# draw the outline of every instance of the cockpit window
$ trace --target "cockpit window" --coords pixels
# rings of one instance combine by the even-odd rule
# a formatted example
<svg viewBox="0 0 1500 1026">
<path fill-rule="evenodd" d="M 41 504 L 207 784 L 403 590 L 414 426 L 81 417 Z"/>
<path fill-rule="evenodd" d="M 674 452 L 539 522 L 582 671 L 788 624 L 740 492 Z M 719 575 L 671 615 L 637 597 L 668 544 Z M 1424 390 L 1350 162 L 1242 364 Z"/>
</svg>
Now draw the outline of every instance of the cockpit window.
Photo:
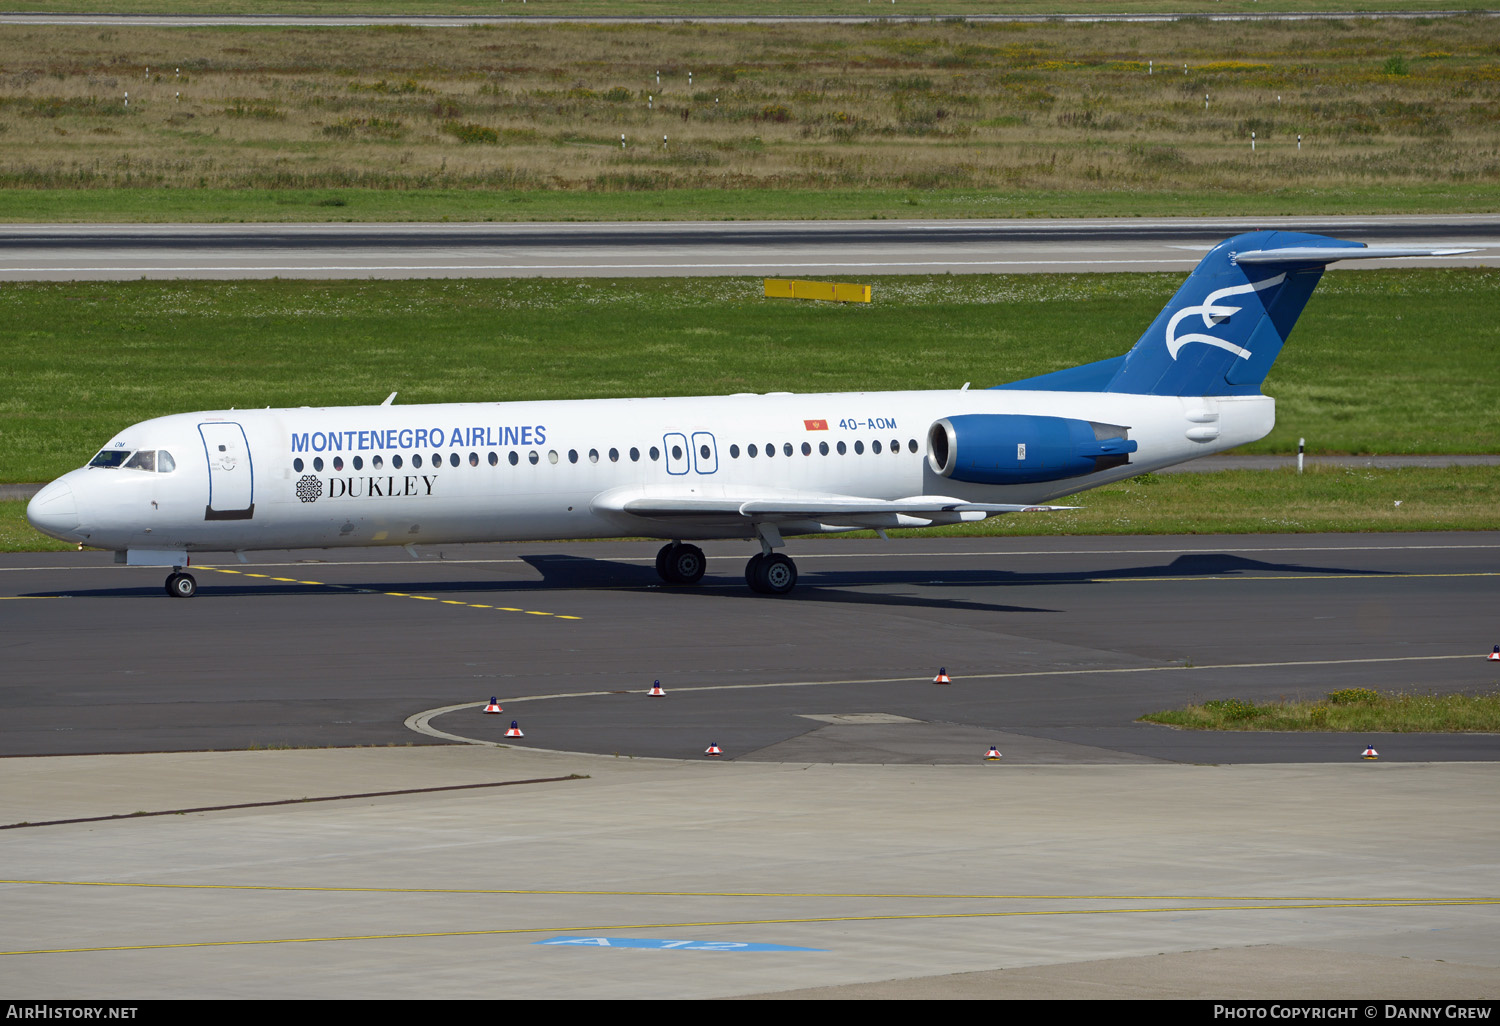
<svg viewBox="0 0 1500 1026">
<path fill-rule="evenodd" d="M 142 450 L 136 452 L 124 465 L 126 469 L 135 469 L 152 472 L 156 470 L 156 450 Z"/>
<path fill-rule="evenodd" d="M 175 461 L 169 452 L 165 450 L 160 450 L 158 454 L 157 469 L 159 473 L 169 473 L 175 471 Z"/>
<path fill-rule="evenodd" d="M 120 468 L 131 454 L 129 450 L 111 450 L 107 449 L 99 452 L 89 463 L 89 467 Z"/>
</svg>

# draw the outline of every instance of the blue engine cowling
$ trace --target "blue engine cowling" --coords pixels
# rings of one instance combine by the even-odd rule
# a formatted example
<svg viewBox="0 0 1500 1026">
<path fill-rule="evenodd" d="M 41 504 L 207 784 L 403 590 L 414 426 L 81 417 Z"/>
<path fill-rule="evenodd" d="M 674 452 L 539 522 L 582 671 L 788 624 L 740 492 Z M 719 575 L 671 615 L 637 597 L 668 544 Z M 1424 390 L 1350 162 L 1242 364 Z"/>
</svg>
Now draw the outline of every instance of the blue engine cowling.
<svg viewBox="0 0 1500 1026">
<path fill-rule="evenodd" d="M 958 481 L 982 484 L 1022 484 L 1072 478 L 1127 464 L 1138 443 L 1128 439 L 1126 427 L 1065 418 L 1029 415 L 972 414 L 944 418 L 933 423 L 929 436 L 929 464 L 935 472 Z"/>
</svg>

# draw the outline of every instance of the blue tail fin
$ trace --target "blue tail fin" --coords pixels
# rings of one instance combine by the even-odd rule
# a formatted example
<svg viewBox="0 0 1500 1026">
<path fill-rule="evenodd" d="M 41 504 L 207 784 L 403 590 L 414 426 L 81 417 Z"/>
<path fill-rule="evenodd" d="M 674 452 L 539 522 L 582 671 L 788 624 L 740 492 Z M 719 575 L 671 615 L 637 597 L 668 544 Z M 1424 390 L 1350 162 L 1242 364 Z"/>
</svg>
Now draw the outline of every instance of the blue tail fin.
<svg viewBox="0 0 1500 1026">
<path fill-rule="evenodd" d="M 1124 359 L 1102 391 L 1134 394 L 1187 396 L 1256 394 L 1323 272 L 1324 264 L 1364 245 L 1311 234 L 1265 231 L 1232 237 L 1209 252 Z"/>
<path fill-rule="evenodd" d="M 1137 343 L 1103 391 L 1150 396 L 1219 396 L 1256 395 L 1323 274 L 1323 266 L 1344 251 L 1364 249 L 1361 244 L 1285 231 L 1259 231 L 1215 245 Z"/>
</svg>

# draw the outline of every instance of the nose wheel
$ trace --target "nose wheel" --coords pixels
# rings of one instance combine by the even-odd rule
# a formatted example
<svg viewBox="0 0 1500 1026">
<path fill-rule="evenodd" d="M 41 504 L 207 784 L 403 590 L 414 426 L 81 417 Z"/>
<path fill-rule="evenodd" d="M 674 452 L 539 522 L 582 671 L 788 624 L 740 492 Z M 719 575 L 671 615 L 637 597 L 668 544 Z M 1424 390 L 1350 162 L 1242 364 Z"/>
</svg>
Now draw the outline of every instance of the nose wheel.
<svg viewBox="0 0 1500 1026">
<path fill-rule="evenodd" d="M 166 578 L 165 589 L 168 596 L 176 598 L 191 598 L 197 593 L 197 584 L 195 578 L 190 574 L 182 572 L 174 572 Z"/>
<path fill-rule="evenodd" d="M 706 568 L 706 559 L 701 549 L 693 545 L 674 542 L 663 547 L 656 556 L 656 570 L 664 581 L 675 584 L 695 584 L 704 576 Z"/>
<path fill-rule="evenodd" d="M 798 574 L 795 564 L 789 557 L 779 553 L 769 554 L 757 554 L 748 561 L 746 569 L 746 581 L 751 589 L 759 594 L 780 595 L 788 594 L 796 585 Z"/>
</svg>

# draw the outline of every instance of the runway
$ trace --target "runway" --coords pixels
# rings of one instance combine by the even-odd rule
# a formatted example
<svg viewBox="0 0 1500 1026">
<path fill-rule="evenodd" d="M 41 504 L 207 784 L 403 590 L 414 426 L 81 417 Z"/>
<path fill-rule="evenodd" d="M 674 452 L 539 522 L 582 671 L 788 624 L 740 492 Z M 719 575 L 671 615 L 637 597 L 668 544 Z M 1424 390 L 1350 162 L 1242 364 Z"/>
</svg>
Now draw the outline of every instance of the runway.
<svg viewBox="0 0 1500 1026">
<path fill-rule="evenodd" d="M 419 562 L 394 549 L 259 554 L 252 563 L 200 560 L 198 598 L 168 600 L 156 569 L 111 566 L 108 553 L 14 554 L 0 558 L 7 678 L 0 699 L 0 755 L 44 755 L 262 747 L 474 743 L 646 758 L 698 760 L 711 742 L 731 761 L 972 765 L 994 743 L 1010 764 L 1346 763 L 1371 741 L 1394 761 L 1500 760 L 1500 743 L 1486 734 L 1351 738 L 1346 735 L 1182 732 L 1135 722 L 1142 714 L 1206 698 L 1314 698 L 1339 687 L 1445 691 L 1492 687 L 1498 670 L 1483 658 L 1497 640 L 1491 614 L 1500 595 L 1500 534 L 928 539 L 792 542 L 802 581 L 787 600 L 752 596 L 742 581 L 746 544 L 708 544 L 709 574 L 697 588 L 663 586 L 653 570 L 653 542 L 435 547 Z M 524 742 L 501 737 L 513 718 L 523 725 Z M 480 712 L 489 696 L 500 698 L 505 716 Z M 942 666 L 955 683 L 930 683 Z M 644 694 L 659 679 L 667 698 Z"/>
<path fill-rule="evenodd" d="M 1365 260 L 1368 266 L 1500 266 L 1500 215 L 1395 215 L 1358 217 L 889 221 L 448 224 L 0 225 L 0 281 L 35 281 L 160 279 L 496 277 L 797 276 L 1189 270 L 1211 246 L 1236 233 L 1265 228 L 1318 232 L 1368 242 L 1478 249 L 1462 256 L 1411 261 Z"/>
</svg>

